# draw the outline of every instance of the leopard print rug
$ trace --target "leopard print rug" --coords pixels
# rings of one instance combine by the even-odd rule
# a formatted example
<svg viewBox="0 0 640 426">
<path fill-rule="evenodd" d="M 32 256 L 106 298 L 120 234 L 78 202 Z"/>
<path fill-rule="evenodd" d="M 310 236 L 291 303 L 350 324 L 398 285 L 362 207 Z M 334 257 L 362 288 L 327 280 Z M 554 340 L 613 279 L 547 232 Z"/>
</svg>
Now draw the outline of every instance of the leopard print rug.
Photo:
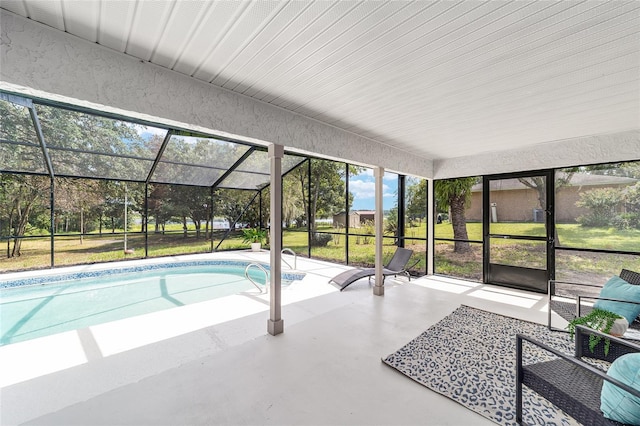
<svg viewBox="0 0 640 426">
<path fill-rule="evenodd" d="M 515 425 L 515 385 L 516 379 L 515 334 L 519 333 L 530 336 L 566 354 L 573 354 L 573 342 L 567 333 L 550 331 L 546 326 L 500 315 L 462 305 L 449 315 L 382 361 L 408 377 L 501 425 Z M 539 395 L 523 386 L 523 424 L 548 425 L 574 425 L 578 423 Z M 535 348 L 525 342 L 523 346 L 523 363 L 527 364 L 551 359 L 549 353 Z"/>
</svg>

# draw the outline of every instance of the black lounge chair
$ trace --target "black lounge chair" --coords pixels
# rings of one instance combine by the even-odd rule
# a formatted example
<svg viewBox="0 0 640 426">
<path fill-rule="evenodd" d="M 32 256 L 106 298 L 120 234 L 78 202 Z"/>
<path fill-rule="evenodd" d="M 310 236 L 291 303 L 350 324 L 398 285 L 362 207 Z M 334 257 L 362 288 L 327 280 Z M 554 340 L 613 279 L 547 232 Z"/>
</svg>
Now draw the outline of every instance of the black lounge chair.
<svg viewBox="0 0 640 426">
<path fill-rule="evenodd" d="M 414 251 L 412 250 L 400 247 L 398 247 L 390 261 L 383 268 L 383 279 L 391 275 L 395 276 L 400 275 L 406 275 L 410 281 L 410 275 L 408 270 L 417 264 L 419 260 L 409 267 L 407 265 Z M 375 276 L 375 268 L 359 268 L 345 271 L 329 280 L 329 283 L 334 283 L 340 286 L 340 291 L 342 291 L 349 285 L 358 280 L 366 277 L 370 280 L 372 276 Z"/>
</svg>

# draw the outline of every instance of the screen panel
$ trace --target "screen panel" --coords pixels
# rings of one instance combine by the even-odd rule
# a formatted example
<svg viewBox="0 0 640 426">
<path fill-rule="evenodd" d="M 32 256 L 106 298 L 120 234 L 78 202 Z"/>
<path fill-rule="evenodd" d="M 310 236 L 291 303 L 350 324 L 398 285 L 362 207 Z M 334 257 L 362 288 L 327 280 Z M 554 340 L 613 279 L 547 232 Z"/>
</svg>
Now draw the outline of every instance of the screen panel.
<svg viewBox="0 0 640 426">
<path fill-rule="evenodd" d="M 42 105 L 35 105 L 45 142 L 52 160 L 54 174 L 79 177 L 122 179 L 144 181 L 149 173 L 167 132 L 167 130 L 91 114 Z"/>
<path fill-rule="evenodd" d="M 48 173 L 41 147 L 27 144 L 20 144 L 4 141 L 0 141 L 0 170 L 7 172 L 29 172 L 43 174 Z"/>
<path fill-rule="evenodd" d="M 175 164 L 164 162 L 159 162 L 150 182 L 156 183 L 177 184 L 203 186 L 212 186 L 225 172 L 225 170 L 216 168 L 182 164 Z"/>
<path fill-rule="evenodd" d="M 19 142 L 39 146 L 39 144 L 33 123 L 27 107 L 3 100 L 0 100 L 0 140 Z"/>
<path fill-rule="evenodd" d="M 555 175 L 556 187 L 556 247 L 598 250 L 615 250 L 633 252 L 640 252 L 640 178 L 640 161 L 570 168 L 558 170 Z"/>
</svg>

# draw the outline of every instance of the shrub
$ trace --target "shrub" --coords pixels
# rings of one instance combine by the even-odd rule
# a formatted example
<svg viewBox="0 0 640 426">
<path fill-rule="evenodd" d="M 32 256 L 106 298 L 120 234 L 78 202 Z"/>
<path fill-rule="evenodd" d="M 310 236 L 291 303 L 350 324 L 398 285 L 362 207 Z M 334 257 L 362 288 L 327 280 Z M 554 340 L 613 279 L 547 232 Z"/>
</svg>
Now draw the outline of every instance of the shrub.
<svg viewBox="0 0 640 426">
<path fill-rule="evenodd" d="M 323 247 L 328 245 L 328 244 L 332 239 L 332 235 L 330 234 L 324 234 L 316 232 L 312 234 L 311 241 L 311 246 L 314 247 Z"/>
<path fill-rule="evenodd" d="M 374 221 L 369 220 L 365 221 L 364 221 L 361 227 L 362 232 L 369 235 L 367 235 L 363 236 L 363 244 L 367 245 L 371 243 L 371 241 L 372 237 L 370 235 L 374 235 L 375 233 L 375 225 Z"/>
<path fill-rule="evenodd" d="M 335 246 L 336 244 L 336 246 L 340 245 L 341 234 L 332 234 L 332 240 Z"/>
<path fill-rule="evenodd" d="M 584 226 L 597 227 L 610 225 L 614 216 L 615 208 L 621 201 L 622 195 L 619 190 L 611 188 L 599 188 L 590 191 L 586 191 L 580 194 L 580 200 L 576 202 L 576 206 L 587 208 L 589 211 L 586 215 L 582 215 L 577 218 L 578 223 Z"/>
<path fill-rule="evenodd" d="M 623 230 L 628 229 L 626 230 L 633 229 L 640 229 L 640 213 L 624 213 L 614 217 L 612 221 L 612 225 L 619 229 Z"/>
<path fill-rule="evenodd" d="M 625 205 L 626 211 L 633 213 L 640 213 L 640 181 L 634 185 L 626 187 L 623 191 L 622 199 Z"/>
<path fill-rule="evenodd" d="M 385 221 L 384 226 L 384 232 L 388 234 L 395 235 L 397 235 L 398 228 L 397 209 L 394 212 L 393 208 L 391 212 L 388 216 Z"/>
</svg>

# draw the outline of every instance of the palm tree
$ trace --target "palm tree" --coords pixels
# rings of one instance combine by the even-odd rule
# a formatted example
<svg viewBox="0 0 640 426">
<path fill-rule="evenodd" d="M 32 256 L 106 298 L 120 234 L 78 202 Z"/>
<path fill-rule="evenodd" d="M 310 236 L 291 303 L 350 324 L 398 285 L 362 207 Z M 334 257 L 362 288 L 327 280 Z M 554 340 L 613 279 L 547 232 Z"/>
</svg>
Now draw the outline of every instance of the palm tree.
<svg viewBox="0 0 640 426">
<path fill-rule="evenodd" d="M 455 240 L 454 245 L 454 253 L 466 253 L 471 251 L 471 245 L 467 242 L 468 236 L 466 226 L 466 219 L 465 214 L 466 206 L 471 194 L 471 187 L 479 180 L 475 177 L 468 177 L 453 179 L 436 181 L 434 187 L 436 202 L 439 208 L 448 209 L 451 211 L 451 220 Z"/>
</svg>

